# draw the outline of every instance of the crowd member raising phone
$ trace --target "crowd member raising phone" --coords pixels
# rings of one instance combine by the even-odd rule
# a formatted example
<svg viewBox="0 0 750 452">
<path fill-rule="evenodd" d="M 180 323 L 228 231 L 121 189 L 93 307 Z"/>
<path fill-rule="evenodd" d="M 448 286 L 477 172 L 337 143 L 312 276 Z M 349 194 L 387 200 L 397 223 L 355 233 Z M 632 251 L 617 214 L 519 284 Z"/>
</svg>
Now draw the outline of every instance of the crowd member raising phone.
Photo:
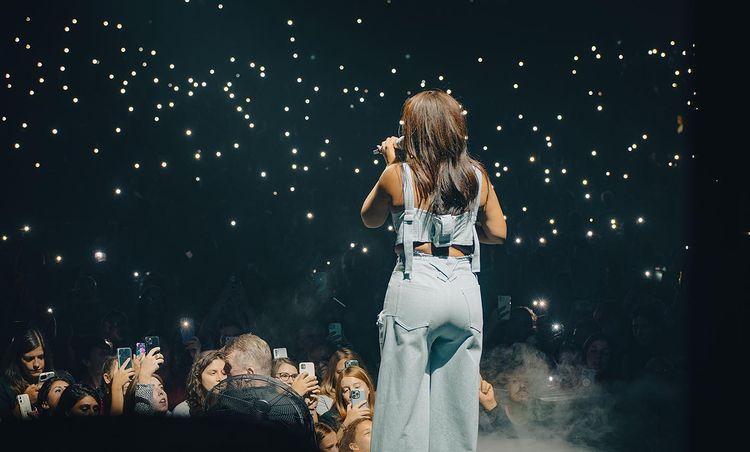
<svg viewBox="0 0 750 452">
<path fill-rule="evenodd" d="M 372 419 L 375 405 L 375 389 L 372 378 L 364 368 L 357 366 L 351 366 L 343 370 L 336 387 L 336 398 L 333 408 L 320 417 L 320 422 L 326 423 L 338 431 L 339 438 L 343 435 L 344 429 L 358 419 L 364 418 Z"/>
</svg>

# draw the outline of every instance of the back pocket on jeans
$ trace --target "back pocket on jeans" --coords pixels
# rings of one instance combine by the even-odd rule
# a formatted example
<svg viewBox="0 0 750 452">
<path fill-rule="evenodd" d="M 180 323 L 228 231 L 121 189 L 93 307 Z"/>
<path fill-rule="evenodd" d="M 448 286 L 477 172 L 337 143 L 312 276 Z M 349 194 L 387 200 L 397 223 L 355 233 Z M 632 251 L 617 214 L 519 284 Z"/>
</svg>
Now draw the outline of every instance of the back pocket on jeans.
<svg viewBox="0 0 750 452">
<path fill-rule="evenodd" d="M 481 289 L 479 285 L 466 287 L 461 289 L 466 303 L 469 314 L 469 327 L 481 333 L 483 328 L 483 314 L 481 296 Z"/>
<path fill-rule="evenodd" d="M 432 287 L 419 286 L 404 282 L 400 286 L 396 303 L 396 314 L 394 320 L 405 329 L 409 331 L 429 326 L 430 308 L 430 301 L 432 297 Z"/>
</svg>

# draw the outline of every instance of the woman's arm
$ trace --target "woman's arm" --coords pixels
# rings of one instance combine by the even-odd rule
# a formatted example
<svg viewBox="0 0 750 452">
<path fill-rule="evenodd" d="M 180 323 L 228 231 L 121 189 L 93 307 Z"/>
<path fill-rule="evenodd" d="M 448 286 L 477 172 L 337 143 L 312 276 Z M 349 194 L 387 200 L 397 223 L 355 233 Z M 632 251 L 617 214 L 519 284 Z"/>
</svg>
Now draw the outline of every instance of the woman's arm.
<svg viewBox="0 0 750 452">
<path fill-rule="evenodd" d="M 479 209 L 476 222 L 480 243 L 491 244 L 503 244 L 507 236 L 507 227 L 503 212 L 494 189 L 486 175 L 483 175 L 483 185 L 488 188 L 487 198 L 484 206 Z"/>
<path fill-rule="evenodd" d="M 392 200 L 387 188 L 392 178 L 396 176 L 395 171 L 395 164 L 389 164 L 386 168 L 364 202 L 361 211 L 361 217 L 366 227 L 371 228 L 377 228 L 383 225 L 387 218 Z"/>
</svg>

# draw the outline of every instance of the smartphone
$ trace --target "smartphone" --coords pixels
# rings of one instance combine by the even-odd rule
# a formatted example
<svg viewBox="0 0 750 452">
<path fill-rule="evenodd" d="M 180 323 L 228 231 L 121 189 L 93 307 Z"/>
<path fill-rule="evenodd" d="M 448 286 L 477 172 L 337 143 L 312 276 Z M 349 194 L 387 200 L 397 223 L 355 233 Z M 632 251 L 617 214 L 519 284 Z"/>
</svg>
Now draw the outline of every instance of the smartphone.
<svg viewBox="0 0 750 452">
<path fill-rule="evenodd" d="M 117 351 L 118 367 L 122 367 L 122 366 L 129 358 L 131 359 L 126 368 L 127 369 L 132 368 L 132 351 L 130 347 L 126 347 L 124 348 L 118 348 Z"/>
<path fill-rule="evenodd" d="M 499 295 L 497 301 L 497 305 L 499 320 L 509 320 L 511 311 L 511 295 Z"/>
<path fill-rule="evenodd" d="M 287 352 L 287 348 L 274 348 L 273 351 L 273 357 L 274 359 L 283 358 L 288 358 Z"/>
<path fill-rule="evenodd" d="M 351 399 L 352 407 L 357 407 L 362 405 L 367 407 L 368 400 L 367 402 L 368 392 L 367 388 L 360 389 L 351 389 Z"/>
<path fill-rule="evenodd" d="M 192 318 L 184 317 L 179 320 L 180 326 L 180 331 L 182 339 L 182 343 L 185 344 L 191 340 L 195 335 L 195 328 L 194 323 Z"/>
<path fill-rule="evenodd" d="M 28 394 L 18 394 L 17 397 L 17 402 L 18 402 L 22 419 L 29 419 L 32 412 L 33 412 Z"/>
<path fill-rule="evenodd" d="M 146 347 L 145 343 L 141 342 L 137 342 L 139 343 L 136 343 L 136 349 L 135 356 L 137 357 L 144 356 L 146 353 Z"/>
<path fill-rule="evenodd" d="M 335 323 L 329 323 L 328 326 L 328 331 L 329 335 L 340 336 L 338 337 L 342 336 L 342 324 L 338 322 L 333 322 Z"/>
<path fill-rule="evenodd" d="M 55 372 L 53 371 L 49 371 L 51 372 L 43 372 L 39 375 L 38 379 L 38 383 L 41 384 L 55 376 Z"/>
<path fill-rule="evenodd" d="M 345 368 L 347 368 L 355 366 L 359 366 L 358 360 L 346 360 L 345 363 Z"/>
<path fill-rule="evenodd" d="M 146 336 L 144 340 L 147 353 L 151 351 L 152 349 L 160 346 L 160 340 L 158 336 Z"/>
<path fill-rule="evenodd" d="M 314 363 L 312 362 L 301 362 L 299 365 L 299 373 L 301 374 L 304 372 L 311 376 L 315 376 L 315 370 Z"/>
<path fill-rule="evenodd" d="M 234 336 L 228 335 L 227 336 L 223 336 L 221 339 L 221 344 L 222 346 L 226 345 L 236 338 L 238 336 Z"/>
</svg>

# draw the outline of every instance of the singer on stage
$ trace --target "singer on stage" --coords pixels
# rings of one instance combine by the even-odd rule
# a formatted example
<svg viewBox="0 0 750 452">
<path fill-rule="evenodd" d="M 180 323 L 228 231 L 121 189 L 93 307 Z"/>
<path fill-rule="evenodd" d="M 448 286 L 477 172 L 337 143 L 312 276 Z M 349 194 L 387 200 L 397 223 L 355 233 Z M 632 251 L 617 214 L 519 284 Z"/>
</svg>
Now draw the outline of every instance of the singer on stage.
<svg viewBox="0 0 750 452">
<path fill-rule="evenodd" d="M 408 98 L 403 105 L 401 124 L 403 138 L 389 137 L 377 148 L 387 161 L 387 166 L 362 205 L 361 218 L 368 228 L 382 227 L 390 211 L 396 233 L 395 250 L 398 258 L 388 285 L 382 310 L 377 319 L 381 354 L 377 396 L 373 413 L 371 452 L 420 451 L 475 452 L 478 432 L 480 364 L 483 320 L 480 288 L 477 275 L 480 270 L 480 244 L 503 244 L 506 238 L 506 225 L 500 204 L 484 165 L 470 157 L 467 147 L 467 128 L 462 106 L 443 90 L 427 90 Z"/>
</svg>

